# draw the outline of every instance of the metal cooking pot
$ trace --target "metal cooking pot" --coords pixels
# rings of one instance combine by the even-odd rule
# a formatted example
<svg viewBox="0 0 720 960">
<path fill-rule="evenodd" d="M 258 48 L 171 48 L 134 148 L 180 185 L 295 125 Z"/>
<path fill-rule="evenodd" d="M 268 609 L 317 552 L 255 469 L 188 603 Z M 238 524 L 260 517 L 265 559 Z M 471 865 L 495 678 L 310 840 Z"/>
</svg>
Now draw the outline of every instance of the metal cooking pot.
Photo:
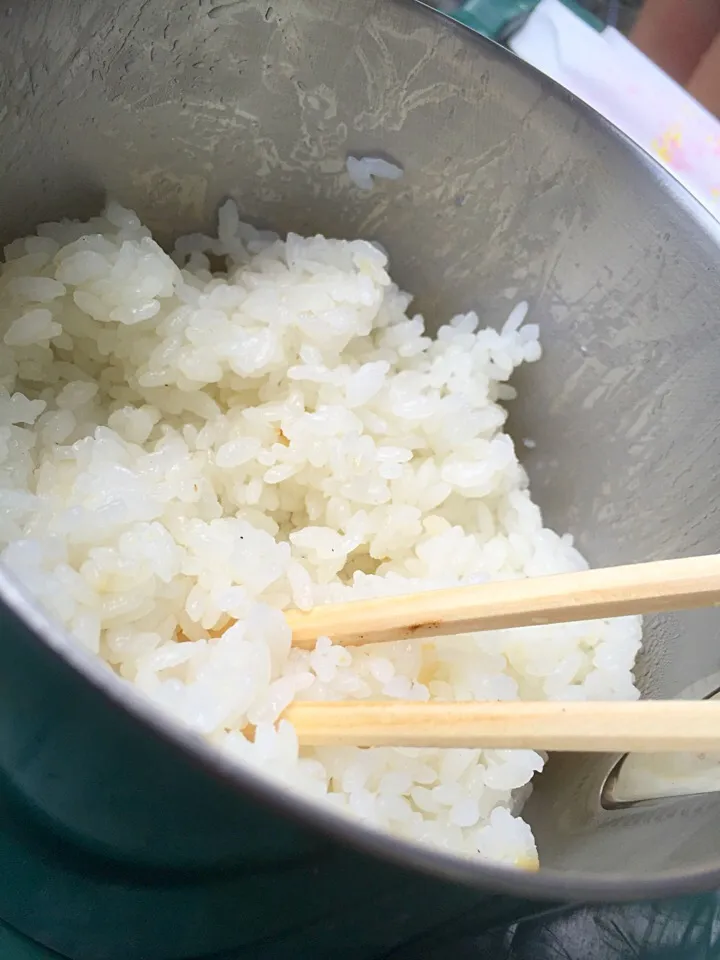
<svg viewBox="0 0 720 960">
<path fill-rule="evenodd" d="M 501 322 L 517 297 L 528 297 L 540 326 L 546 359 L 517 378 L 522 397 L 512 408 L 516 434 L 537 441 L 526 458 L 536 496 L 551 526 L 573 532 L 591 561 L 602 564 L 711 552 L 720 548 L 718 412 L 720 408 L 720 352 L 715 321 L 720 292 L 717 238 L 699 210 L 658 181 L 655 169 L 597 117 L 509 54 L 413 3 L 379 0 L 44 0 L 0 4 L 0 229 L 6 242 L 44 219 L 95 213 L 106 192 L 136 209 L 161 239 L 209 225 L 219 201 L 231 193 L 249 220 L 287 230 L 379 239 L 392 253 L 396 280 L 413 292 L 430 323 L 475 306 L 489 322 Z M 640 898 L 720 885 L 720 798 L 717 793 L 615 804 L 605 785 L 619 758 L 553 758 L 527 808 L 544 864 L 537 874 L 452 857 L 375 834 L 277 791 L 166 721 L 103 666 L 80 651 L 1 571 L 0 576 L 0 920 L 71 960 L 173 960 L 212 957 L 385 957 L 406 940 L 499 922 L 557 900 Z M 706 696 L 719 687 L 718 615 L 712 611 L 648 621 L 638 680 L 649 696 Z M 347 154 L 386 153 L 405 168 L 404 178 L 363 194 L 345 176 Z"/>
</svg>

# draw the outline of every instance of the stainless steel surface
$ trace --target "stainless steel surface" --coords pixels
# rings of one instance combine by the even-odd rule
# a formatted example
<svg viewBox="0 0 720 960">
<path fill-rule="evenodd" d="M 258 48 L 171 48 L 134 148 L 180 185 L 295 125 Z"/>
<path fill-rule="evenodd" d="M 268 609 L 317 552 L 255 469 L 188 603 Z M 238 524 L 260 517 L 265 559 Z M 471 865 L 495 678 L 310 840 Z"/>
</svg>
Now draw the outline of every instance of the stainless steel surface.
<svg viewBox="0 0 720 960">
<path fill-rule="evenodd" d="M 219 200 L 234 195 L 248 219 L 282 229 L 378 239 L 391 251 L 397 281 L 414 292 L 431 326 L 460 310 L 477 308 L 489 323 L 500 323 L 518 297 L 529 298 L 545 349 L 545 360 L 517 378 L 522 397 L 511 413 L 515 434 L 537 442 L 525 459 L 549 525 L 572 532 L 593 563 L 608 564 L 720 550 L 720 438 L 720 349 L 715 328 L 720 292 L 717 237 L 692 202 L 678 203 L 648 165 L 595 116 L 504 52 L 408 3 L 373 0 L 62 0 L 0 2 L 0 229 L 6 241 L 48 218 L 93 213 L 106 193 L 135 208 L 162 238 L 209 224 Z M 602 810 L 599 791 L 615 758 L 551 764 L 527 810 L 538 831 L 544 869 L 534 878 L 467 864 L 456 871 L 508 889 L 582 897 L 600 889 L 625 896 L 711 882 L 720 870 L 720 800 L 713 795 L 625 810 Z M 670 697 L 719 670 L 718 614 L 705 611 L 650 623 L 639 674 L 645 693 Z M 405 177 L 366 194 L 352 188 L 344 170 L 347 153 L 383 151 L 403 164 Z M 109 678 L 101 681 L 116 697 L 121 688 Z M 92 664 L 76 662 L 97 679 Z"/>
</svg>

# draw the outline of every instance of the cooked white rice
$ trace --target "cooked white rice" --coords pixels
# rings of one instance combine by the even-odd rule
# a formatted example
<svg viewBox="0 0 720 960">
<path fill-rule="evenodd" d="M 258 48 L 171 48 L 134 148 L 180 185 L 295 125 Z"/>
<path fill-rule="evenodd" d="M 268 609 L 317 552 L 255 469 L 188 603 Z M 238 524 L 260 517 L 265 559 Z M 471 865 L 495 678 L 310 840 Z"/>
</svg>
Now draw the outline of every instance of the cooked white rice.
<svg viewBox="0 0 720 960">
<path fill-rule="evenodd" d="M 574 699 L 637 698 L 631 670 L 640 642 L 640 621 L 635 618 L 516 630 L 348 650 L 320 638 L 313 653 L 292 650 L 282 608 L 472 581 L 523 577 L 585 568 L 570 538 L 545 529 L 504 426 L 512 369 L 540 357 L 537 326 L 524 324 L 526 305 L 518 306 L 500 332 L 479 328 L 475 313 L 455 317 L 432 339 L 424 335 L 423 319 L 407 313 L 411 298 L 390 282 L 385 254 L 371 243 L 261 234 L 240 222 L 234 202 L 220 210 L 219 239 L 195 236 L 180 240 L 173 258 L 164 253 L 132 212 L 110 203 L 103 217 L 84 223 L 47 224 L 7 248 L 0 286 L 0 542 L 2 561 L 74 636 L 163 709 L 235 758 L 383 829 L 456 852 L 530 866 L 537 862 L 531 830 L 516 814 L 543 757 L 533 751 L 327 748 L 299 752 L 292 726 L 276 719 L 292 699 Z M 228 257 L 221 273 L 208 257 Z"/>
<path fill-rule="evenodd" d="M 396 180 L 403 178 L 403 171 L 401 167 L 382 158 L 369 156 L 360 158 L 349 156 L 346 162 L 347 173 L 352 183 L 360 189 L 366 191 L 371 191 L 374 186 L 374 178 Z"/>
</svg>

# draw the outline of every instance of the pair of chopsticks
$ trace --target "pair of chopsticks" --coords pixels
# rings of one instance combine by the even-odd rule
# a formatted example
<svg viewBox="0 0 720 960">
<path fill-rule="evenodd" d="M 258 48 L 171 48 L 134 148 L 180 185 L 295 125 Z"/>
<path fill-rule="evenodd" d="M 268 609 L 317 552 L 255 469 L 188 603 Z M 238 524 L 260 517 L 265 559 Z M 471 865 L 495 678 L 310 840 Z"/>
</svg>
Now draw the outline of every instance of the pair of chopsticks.
<svg viewBox="0 0 720 960">
<path fill-rule="evenodd" d="M 419 702 L 381 701 L 295 702 L 282 715 L 293 723 L 301 745 L 511 748 L 598 752 L 720 750 L 720 701 L 556 702 Z M 424 638 L 506 628 L 682 610 L 720 605 L 720 556 L 711 555 L 430 591 L 403 596 L 323 606 L 307 612 L 287 611 L 295 646 L 312 650 L 319 636 L 329 636 L 336 644 L 351 645 Z"/>
</svg>

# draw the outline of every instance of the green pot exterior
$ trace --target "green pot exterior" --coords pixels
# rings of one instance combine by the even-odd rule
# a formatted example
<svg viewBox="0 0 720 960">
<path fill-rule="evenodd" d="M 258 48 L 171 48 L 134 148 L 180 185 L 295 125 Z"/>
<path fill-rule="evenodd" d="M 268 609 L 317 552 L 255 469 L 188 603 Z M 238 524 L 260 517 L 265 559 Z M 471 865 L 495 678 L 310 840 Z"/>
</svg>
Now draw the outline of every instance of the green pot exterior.
<svg viewBox="0 0 720 960">
<path fill-rule="evenodd" d="M 0 923 L 0 955 L 5 960 L 63 960 L 59 954 L 48 950 L 22 936 L 5 924 Z"/>
<path fill-rule="evenodd" d="M 341 943 L 344 956 L 357 960 L 371 960 L 419 936 L 463 925 L 474 932 L 539 911 L 540 905 L 501 897 L 481 895 L 472 890 L 399 869 L 341 848 L 286 866 L 262 870 L 251 866 L 199 876 L 183 872 L 142 871 L 92 857 L 45 832 L 3 795 L 0 804 L 4 828 L 0 836 L 0 861 L 4 865 L 0 882 L 0 911 L 6 921 L 29 938 L 71 960 L 179 960 L 183 958 L 226 957 L 230 960 L 281 960 L 293 958 L 335 958 Z M 264 832 L 271 833 L 275 824 L 269 817 Z"/>
</svg>

